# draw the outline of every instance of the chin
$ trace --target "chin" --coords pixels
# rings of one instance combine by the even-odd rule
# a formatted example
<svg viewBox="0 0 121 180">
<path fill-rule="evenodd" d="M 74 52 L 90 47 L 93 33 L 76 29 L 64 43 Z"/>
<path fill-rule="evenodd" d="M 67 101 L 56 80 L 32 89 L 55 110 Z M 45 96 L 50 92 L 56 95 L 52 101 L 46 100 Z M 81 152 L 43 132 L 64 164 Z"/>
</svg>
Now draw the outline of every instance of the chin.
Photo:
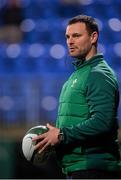
<svg viewBox="0 0 121 180">
<path fill-rule="evenodd" d="M 74 58 L 77 58 L 79 56 L 76 54 L 70 53 L 70 56 Z"/>
<path fill-rule="evenodd" d="M 77 55 L 71 54 L 69 55 L 73 58 L 82 59 L 84 59 L 84 56 Z"/>
<path fill-rule="evenodd" d="M 70 56 L 74 58 L 81 59 L 85 59 L 86 58 L 86 54 L 78 54 L 70 53 Z"/>
</svg>

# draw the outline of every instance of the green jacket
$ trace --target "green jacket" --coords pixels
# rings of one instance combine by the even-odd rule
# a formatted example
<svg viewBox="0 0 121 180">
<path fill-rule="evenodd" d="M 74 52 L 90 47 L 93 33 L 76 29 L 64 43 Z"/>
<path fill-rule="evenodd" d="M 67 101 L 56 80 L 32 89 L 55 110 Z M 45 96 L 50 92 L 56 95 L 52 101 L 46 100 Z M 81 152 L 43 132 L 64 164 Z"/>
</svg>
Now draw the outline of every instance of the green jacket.
<svg viewBox="0 0 121 180">
<path fill-rule="evenodd" d="M 107 64 L 101 54 L 94 55 L 94 57 L 87 61 L 75 61 L 74 65 L 76 69 L 65 83 L 62 89 L 59 102 L 58 116 L 57 120 L 56 127 L 60 128 L 64 135 L 64 140 L 57 149 L 57 157 L 63 169 L 64 173 L 70 172 L 83 169 L 83 170 L 90 169 L 118 170 L 118 164 L 119 156 L 117 144 L 115 141 L 117 137 L 117 130 L 118 126 L 117 115 L 117 111 L 119 100 L 118 83 L 115 75 L 111 68 Z"/>
</svg>

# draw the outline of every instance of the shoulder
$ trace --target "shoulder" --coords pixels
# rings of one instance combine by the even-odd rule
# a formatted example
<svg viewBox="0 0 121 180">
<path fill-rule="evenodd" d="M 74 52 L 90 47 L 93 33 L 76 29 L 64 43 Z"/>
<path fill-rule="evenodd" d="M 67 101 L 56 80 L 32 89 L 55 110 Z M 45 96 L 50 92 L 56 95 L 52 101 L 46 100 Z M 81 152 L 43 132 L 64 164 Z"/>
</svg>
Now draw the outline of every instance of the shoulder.
<svg viewBox="0 0 121 180">
<path fill-rule="evenodd" d="M 118 88 L 118 83 L 117 78 L 114 71 L 113 70 L 105 61 L 102 61 L 101 63 L 96 66 L 91 68 L 89 75 L 87 79 L 87 84 L 91 85 L 91 86 L 95 84 L 98 86 L 102 87 L 111 86 L 117 88 Z"/>
<path fill-rule="evenodd" d="M 108 65 L 106 61 L 102 60 L 104 61 L 102 61 L 95 66 L 91 68 L 90 73 L 90 75 L 93 79 L 96 75 L 97 78 L 102 79 L 103 78 L 117 81 L 116 75 L 113 69 Z"/>
</svg>

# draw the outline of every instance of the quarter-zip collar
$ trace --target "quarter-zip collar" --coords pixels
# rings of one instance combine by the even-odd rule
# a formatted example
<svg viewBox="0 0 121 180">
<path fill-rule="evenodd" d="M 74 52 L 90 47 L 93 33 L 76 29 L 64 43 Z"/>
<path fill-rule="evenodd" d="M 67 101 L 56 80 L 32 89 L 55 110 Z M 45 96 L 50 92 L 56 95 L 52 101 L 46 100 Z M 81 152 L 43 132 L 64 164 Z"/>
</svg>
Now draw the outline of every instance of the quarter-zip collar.
<svg viewBox="0 0 121 180">
<path fill-rule="evenodd" d="M 98 62 L 103 60 L 104 59 L 102 54 L 97 54 L 95 55 L 91 58 L 87 60 L 81 59 L 83 60 L 77 59 L 72 62 L 72 63 L 77 71 L 79 69 L 86 65 L 94 63 L 97 61 L 98 61 Z"/>
</svg>

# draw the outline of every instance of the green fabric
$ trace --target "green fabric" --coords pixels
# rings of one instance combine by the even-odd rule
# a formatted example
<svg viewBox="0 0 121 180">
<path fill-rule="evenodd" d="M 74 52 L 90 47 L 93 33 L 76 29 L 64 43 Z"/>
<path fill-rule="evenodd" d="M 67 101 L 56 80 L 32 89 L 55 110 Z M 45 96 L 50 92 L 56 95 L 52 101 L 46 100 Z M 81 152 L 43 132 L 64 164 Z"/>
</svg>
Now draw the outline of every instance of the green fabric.
<svg viewBox="0 0 121 180">
<path fill-rule="evenodd" d="M 65 83 L 62 89 L 60 96 L 59 104 L 58 115 L 56 126 L 61 129 L 64 134 L 64 140 L 57 151 L 57 156 L 65 173 L 77 170 L 83 169 L 93 169 L 95 168 L 100 169 L 115 170 L 119 168 L 118 163 L 118 149 L 117 145 L 115 141 L 117 137 L 116 131 L 118 127 L 117 117 L 117 109 L 119 101 L 118 83 L 115 75 L 111 68 L 107 64 L 101 54 L 99 54 L 87 61 L 76 61 L 73 63 L 76 69 Z"/>
</svg>

